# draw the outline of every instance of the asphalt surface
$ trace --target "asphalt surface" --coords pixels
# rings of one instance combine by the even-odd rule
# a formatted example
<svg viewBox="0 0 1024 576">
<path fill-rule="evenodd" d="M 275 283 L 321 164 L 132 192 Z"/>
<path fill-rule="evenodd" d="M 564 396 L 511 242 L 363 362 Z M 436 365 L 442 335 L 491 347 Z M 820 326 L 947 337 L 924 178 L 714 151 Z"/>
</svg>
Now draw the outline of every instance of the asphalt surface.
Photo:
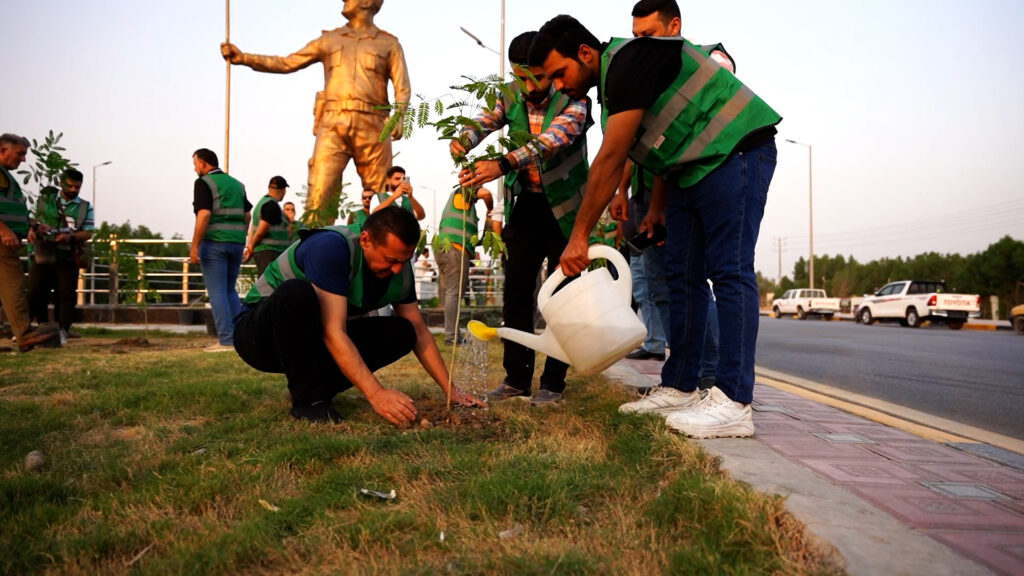
<svg viewBox="0 0 1024 576">
<path fill-rule="evenodd" d="M 894 324 L 866 326 L 844 321 L 799 320 L 761 317 L 756 362 L 759 367 L 792 375 L 829 386 L 842 392 L 869 397 L 1024 441 L 1024 419 L 1021 415 L 1024 395 L 1024 338 L 1008 330 L 952 330 L 942 325 L 916 329 L 904 328 Z"/>
</svg>

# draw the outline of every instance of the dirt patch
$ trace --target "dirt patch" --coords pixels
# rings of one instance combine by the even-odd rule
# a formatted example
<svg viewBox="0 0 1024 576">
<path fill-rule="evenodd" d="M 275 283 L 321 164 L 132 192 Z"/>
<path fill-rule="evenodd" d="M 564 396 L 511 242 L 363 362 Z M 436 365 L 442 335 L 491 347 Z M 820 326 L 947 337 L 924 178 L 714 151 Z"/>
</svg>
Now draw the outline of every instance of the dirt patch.
<svg viewBox="0 0 1024 576">
<path fill-rule="evenodd" d="M 438 427 L 448 429 L 461 429 L 477 431 L 492 428 L 502 420 L 489 408 L 452 406 L 450 410 L 446 407 L 444 399 L 432 396 L 413 399 L 418 413 L 414 428 L 428 429 Z"/>
</svg>

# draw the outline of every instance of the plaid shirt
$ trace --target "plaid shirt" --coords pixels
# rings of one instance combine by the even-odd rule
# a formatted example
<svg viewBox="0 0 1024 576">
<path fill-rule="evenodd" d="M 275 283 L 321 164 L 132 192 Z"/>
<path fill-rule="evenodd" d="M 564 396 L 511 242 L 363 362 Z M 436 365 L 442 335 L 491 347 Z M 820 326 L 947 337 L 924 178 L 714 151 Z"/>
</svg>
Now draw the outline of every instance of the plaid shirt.
<svg viewBox="0 0 1024 576">
<path fill-rule="evenodd" d="M 564 110 L 554 118 L 546 131 L 541 132 L 544 120 L 551 96 L 536 105 L 523 98 L 529 117 L 529 132 L 537 137 L 529 143 L 509 153 L 511 169 L 523 171 L 520 183 L 527 192 L 543 192 L 540 177 L 540 166 L 542 162 L 573 143 L 584 131 L 587 115 L 587 104 L 581 101 L 571 100 Z M 469 144 L 467 150 L 475 147 L 483 138 L 506 125 L 507 121 L 503 99 L 499 98 L 494 109 L 483 111 L 474 118 L 480 125 L 480 131 L 468 125 L 462 133 Z"/>
</svg>

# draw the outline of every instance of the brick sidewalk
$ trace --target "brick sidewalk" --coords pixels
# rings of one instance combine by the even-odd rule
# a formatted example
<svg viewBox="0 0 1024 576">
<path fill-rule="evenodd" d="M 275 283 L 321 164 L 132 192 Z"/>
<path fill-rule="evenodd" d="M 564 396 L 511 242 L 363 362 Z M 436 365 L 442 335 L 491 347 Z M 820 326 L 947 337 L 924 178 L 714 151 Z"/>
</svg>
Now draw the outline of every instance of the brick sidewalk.
<svg viewBox="0 0 1024 576">
<path fill-rule="evenodd" d="M 754 395 L 755 439 L 786 459 L 813 472 L 821 479 L 851 492 L 915 532 L 923 534 L 998 574 L 1024 575 L 1024 471 L 969 453 L 984 445 L 943 445 L 758 382 Z M 659 381 L 661 362 L 622 360 L 619 364 L 653 385 Z"/>
</svg>

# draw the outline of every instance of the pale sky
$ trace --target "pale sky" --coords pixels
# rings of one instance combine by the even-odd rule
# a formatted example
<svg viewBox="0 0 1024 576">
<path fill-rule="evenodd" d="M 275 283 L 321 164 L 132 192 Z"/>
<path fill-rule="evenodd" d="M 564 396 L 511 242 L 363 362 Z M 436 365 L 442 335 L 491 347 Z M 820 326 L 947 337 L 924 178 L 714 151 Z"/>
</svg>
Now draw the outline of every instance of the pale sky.
<svg viewBox="0 0 1024 576">
<path fill-rule="evenodd" d="M 1006 234 L 1024 241 L 1024 198 L 1019 171 L 1024 163 L 1024 54 L 1018 42 L 1024 11 L 1020 0 L 777 1 L 722 0 L 712 3 L 681 2 L 684 36 L 698 43 L 722 42 L 738 63 L 737 75 L 785 118 L 779 128 L 779 161 L 757 247 L 756 268 L 771 278 L 778 276 L 778 239 L 783 239 L 782 273 L 790 276 L 795 259 L 808 253 L 808 149 L 783 142 L 787 138 L 813 145 L 814 252 L 851 255 L 862 261 L 931 251 L 967 254 L 980 251 Z M 1 0 L 6 51 L 0 71 L 3 82 L 0 130 L 42 140 L 48 130 L 63 131 L 67 153 L 85 173 L 83 196 L 92 200 L 92 167 L 108 160 L 114 163 L 96 169 L 97 219 L 145 225 L 166 235 L 192 236 L 192 151 L 207 146 L 224 158 L 225 66 L 218 47 L 225 34 L 225 4 L 213 1 L 144 2 L 123 0 Z M 313 94 L 322 87 L 322 68 L 317 64 L 290 75 L 263 74 L 244 67 L 232 67 L 230 173 L 245 183 L 252 203 L 263 196 L 269 177 L 280 173 L 292 184 L 288 199 L 302 189 L 312 145 Z M 501 0 L 387 0 L 375 23 L 398 37 L 405 50 L 414 94 L 436 99 L 465 76 L 481 77 L 498 71 L 498 56 L 479 47 L 458 29 L 465 26 L 494 50 L 501 48 Z M 287 56 L 322 31 L 344 25 L 340 0 L 236 1 L 231 8 L 231 40 L 244 51 Z M 600 39 L 630 35 L 632 1 L 584 0 L 523 0 L 506 2 L 506 41 L 560 13 L 573 14 Z M 426 128 L 395 144 L 396 162 L 407 169 L 431 226 L 454 181 L 446 144 Z M 352 165 L 344 174 L 352 200 L 358 199 L 360 185 Z M 600 145 L 600 128 L 588 131 L 591 157 Z"/>
</svg>

